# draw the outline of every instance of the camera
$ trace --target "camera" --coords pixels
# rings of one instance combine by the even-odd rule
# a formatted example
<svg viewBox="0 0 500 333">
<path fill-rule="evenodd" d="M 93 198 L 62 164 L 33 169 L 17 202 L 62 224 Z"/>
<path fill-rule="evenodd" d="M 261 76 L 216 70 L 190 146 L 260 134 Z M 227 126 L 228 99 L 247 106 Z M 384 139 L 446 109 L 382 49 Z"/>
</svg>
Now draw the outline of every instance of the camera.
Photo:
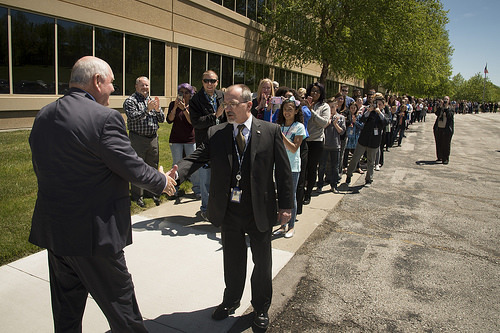
<svg viewBox="0 0 500 333">
<path fill-rule="evenodd" d="M 280 97 L 272 97 L 271 100 L 271 104 L 281 105 L 282 103 L 282 98 Z"/>
</svg>

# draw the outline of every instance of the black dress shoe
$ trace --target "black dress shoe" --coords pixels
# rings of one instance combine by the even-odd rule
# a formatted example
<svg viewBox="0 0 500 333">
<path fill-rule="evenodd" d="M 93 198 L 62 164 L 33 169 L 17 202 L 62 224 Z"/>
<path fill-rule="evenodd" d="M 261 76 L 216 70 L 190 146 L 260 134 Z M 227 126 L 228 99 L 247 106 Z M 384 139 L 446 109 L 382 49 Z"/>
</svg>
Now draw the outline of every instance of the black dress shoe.
<svg viewBox="0 0 500 333">
<path fill-rule="evenodd" d="M 155 196 L 152 197 L 154 198 L 152 198 L 156 206 L 159 206 L 161 202 L 159 197 Z"/>
<path fill-rule="evenodd" d="M 267 329 L 269 325 L 269 317 L 267 311 L 262 311 L 260 312 L 255 312 L 255 315 L 253 323 L 256 327 L 263 330 L 267 330 Z"/>
<path fill-rule="evenodd" d="M 142 208 L 145 207 L 145 203 L 144 203 L 142 198 L 140 198 L 136 200 L 137 205 Z"/>
<path fill-rule="evenodd" d="M 240 306 L 240 302 L 238 302 L 231 305 L 228 305 L 224 303 L 222 303 L 216 308 L 212 314 L 212 318 L 215 320 L 221 320 L 226 319 L 229 315 L 234 313 L 236 309 Z"/>
</svg>

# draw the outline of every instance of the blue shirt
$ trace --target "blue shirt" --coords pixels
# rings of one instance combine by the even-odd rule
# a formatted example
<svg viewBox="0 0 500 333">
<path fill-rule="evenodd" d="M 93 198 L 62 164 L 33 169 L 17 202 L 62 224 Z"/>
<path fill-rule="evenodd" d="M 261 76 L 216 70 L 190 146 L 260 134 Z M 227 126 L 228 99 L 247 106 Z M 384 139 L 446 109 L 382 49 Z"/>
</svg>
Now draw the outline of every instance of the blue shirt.
<svg viewBox="0 0 500 333">
<path fill-rule="evenodd" d="M 293 143 L 295 136 L 302 136 L 304 140 L 306 137 L 306 131 L 303 123 L 298 122 L 294 122 L 291 126 L 287 126 L 281 125 L 281 130 L 285 137 Z M 301 172 L 300 146 L 294 154 L 287 148 L 286 149 L 292 172 Z"/>
</svg>

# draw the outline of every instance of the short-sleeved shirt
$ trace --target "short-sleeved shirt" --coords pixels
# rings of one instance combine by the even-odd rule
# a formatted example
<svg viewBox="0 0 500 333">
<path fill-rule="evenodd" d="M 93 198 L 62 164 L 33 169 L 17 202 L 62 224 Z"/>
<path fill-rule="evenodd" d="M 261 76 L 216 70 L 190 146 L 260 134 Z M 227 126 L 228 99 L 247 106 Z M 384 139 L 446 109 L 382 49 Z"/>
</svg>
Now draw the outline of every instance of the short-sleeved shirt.
<svg viewBox="0 0 500 333">
<path fill-rule="evenodd" d="M 295 136 L 302 136 L 304 140 L 306 137 L 306 133 L 305 128 L 303 124 L 299 122 L 294 122 L 291 126 L 287 126 L 281 125 L 281 130 L 285 137 L 293 143 Z M 300 172 L 301 170 L 300 148 L 300 146 L 294 154 L 287 148 L 286 150 L 289 160 L 291 167 L 291 172 Z"/>
</svg>

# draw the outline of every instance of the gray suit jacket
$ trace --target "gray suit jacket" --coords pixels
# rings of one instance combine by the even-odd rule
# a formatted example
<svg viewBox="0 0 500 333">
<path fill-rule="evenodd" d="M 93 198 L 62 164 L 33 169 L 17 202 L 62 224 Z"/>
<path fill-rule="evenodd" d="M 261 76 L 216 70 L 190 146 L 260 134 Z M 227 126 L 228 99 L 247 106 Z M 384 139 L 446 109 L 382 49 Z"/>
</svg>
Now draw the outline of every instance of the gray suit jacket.
<svg viewBox="0 0 500 333">
<path fill-rule="evenodd" d="M 275 124 L 260 120 L 254 117 L 252 122 L 250 142 L 250 149 L 251 187 L 253 214 L 258 229 L 262 232 L 268 231 L 276 222 L 277 215 L 276 194 L 273 174 L 276 181 L 279 209 L 291 209 L 293 205 L 293 195 L 291 169 L 284 145 L 279 126 Z M 179 163 L 178 175 L 180 183 L 201 166 L 210 161 L 211 168 L 210 195 L 208 205 L 208 209 L 210 220 L 215 226 L 220 226 L 224 220 L 229 200 L 233 162 L 233 124 L 223 123 L 209 128 L 207 141 L 197 148 L 194 153 L 188 156 Z"/>
<path fill-rule="evenodd" d="M 129 181 L 156 194 L 161 193 L 167 183 L 165 177 L 138 157 L 130 143 L 123 118 L 118 111 L 105 107 L 92 100 L 91 96 L 82 90 L 73 88 L 63 97 L 41 109 L 36 117 L 29 140 L 31 148 L 33 165 L 38 181 L 38 194 L 32 220 L 32 226 L 29 240 L 34 244 L 53 251 L 56 255 L 67 256 L 81 256 L 104 255 L 116 253 L 132 242 L 129 188 Z"/>
</svg>

